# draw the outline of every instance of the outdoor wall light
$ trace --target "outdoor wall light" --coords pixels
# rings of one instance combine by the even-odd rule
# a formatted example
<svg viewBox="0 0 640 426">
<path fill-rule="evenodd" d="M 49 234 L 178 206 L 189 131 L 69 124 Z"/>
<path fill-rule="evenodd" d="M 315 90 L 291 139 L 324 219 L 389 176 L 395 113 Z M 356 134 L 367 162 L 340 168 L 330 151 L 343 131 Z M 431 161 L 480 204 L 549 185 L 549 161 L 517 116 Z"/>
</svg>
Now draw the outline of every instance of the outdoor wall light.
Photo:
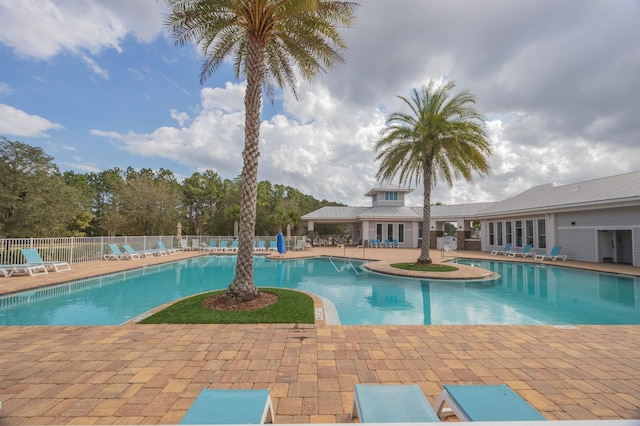
<svg viewBox="0 0 640 426">
<path fill-rule="evenodd" d="M 575 220 L 574 222 L 573 220 L 571 223 L 572 226 L 575 226 L 576 224 Z"/>
</svg>

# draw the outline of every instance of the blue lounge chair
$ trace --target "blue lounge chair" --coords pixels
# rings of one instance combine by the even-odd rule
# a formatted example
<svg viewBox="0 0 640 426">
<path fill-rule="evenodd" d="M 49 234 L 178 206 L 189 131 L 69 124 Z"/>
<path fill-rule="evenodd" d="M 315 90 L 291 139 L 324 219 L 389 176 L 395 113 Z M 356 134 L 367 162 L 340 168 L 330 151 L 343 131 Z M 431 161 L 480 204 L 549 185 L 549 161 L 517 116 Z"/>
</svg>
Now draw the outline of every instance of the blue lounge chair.
<svg viewBox="0 0 640 426">
<path fill-rule="evenodd" d="M 213 252 L 218 251 L 217 243 L 216 240 L 210 240 L 209 245 L 204 244 L 206 243 L 201 243 L 202 249 L 204 251 L 209 252 Z"/>
<path fill-rule="evenodd" d="M 262 240 L 260 241 L 258 241 L 256 245 L 255 244 L 253 250 L 256 251 L 262 252 L 266 251 L 266 241 Z"/>
<path fill-rule="evenodd" d="M 127 244 L 122 245 L 125 250 L 126 254 L 127 254 L 133 257 L 132 258 L 137 255 L 139 259 L 142 255 L 148 258 L 154 257 L 152 252 L 143 250 L 141 251 L 134 250 L 131 246 Z"/>
<path fill-rule="evenodd" d="M 275 240 L 270 240 L 269 243 L 267 250 L 269 252 L 277 252 L 277 244 Z"/>
<path fill-rule="evenodd" d="M 0 265 L 0 274 L 5 277 L 9 277 L 15 274 L 23 273 L 32 276 L 47 274 L 48 270 L 45 265 L 14 264 L 9 265 Z"/>
<path fill-rule="evenodd" d="M 506 385 L 473 385 L 469 386 L 459 385 L 443 385 L 444 389 L 436 400 L 435 407 L 437 415 L 441 418 L 451 415 L 455 415 L 459 421 L 523 421 L 546 420 L 540 413 Z M 444 405 L 449 406 L 449 410 L 445 410 Z"/>
<path fill-rule="evenodd" d="M 561 246 L 554 246 L 551 251 L 547 254 L 539 254 L 535 255 L 535 260 L 544 260 L 542 261 L 549 259 L 555 261 L 558 259 L 564 260 L 568 259 L 566 255 L 561 255 L 560 252 L 562 248 Z"/>
<path fill-rule="evenodd" d="M 392 242 L 392 246 L 393 248 L 397 248 L 399 247 L 398 242 L 398 240 L 397 239 L 393 239 Z"/>
<path fill-rule="evenodd" d="M 55 270 L 56 272 L 67 271 L 71 269 L 70 264 L 65 261 L 49 261 L 45 262 L 41 257 L 37 249 L 21 249 L 23 255 L 27 261 L 27 265 L 32 267 L 37 266 L 44 265 L 46 269 L 50 271 Z"/>
<path fill-rule="evenodd" d="M 511 243 L 507 243 L 502 250 L 495 250 L 491 251 L 490 255 L 496 255 L 500 254 L 502 255 L 506 255 L 510 252 L 512 245 Z"/>
<path fill-rule="evenodd" d="M 388 385 L 366 384 L 356 384 L 351 417 L 359 417 L 361 423 L 386 423 L 439 422 L 439 419 L 418 385 Z"/>
<path fill-rule="evenodd" d="M 387 248 L 391 248 L 393 247 L 391 241 L 388 239 L 387 238 L 384 242 L 384 247 Z"/>
<path fill-rule="evenodd" d="M 535 253 L 531 252 L 532 247 L 531 244 L 527 244 L 523 249 L 522 251 L 509 251 L 509 253 L 507 253 L 508 256 L 513 257 L 521 256 L 525 258 L 529 256 L 534 257 Z"/>
<path fill-rule="evenodd" d="M 120 260 L 129 258 L 126 254 L 121 251 L 118 245 L 119 244 L 112 243 L 108 245 L 111 252 L 103 254 L 103 255 L 104 260 Z"/>
<path fill-rule="evenodd" d="M 203 389 L 179 424 L 264 424 L 267 419 L 274 423 L 274 411 L 268 389 L 243 390 Z"/>
<path fill-rule="evenodd" d="M 225 250 L 226 251 L 233 252 L 237 252 L 238 250 L 238 240 L 233 240 L 230 246 L 226 247 Z"/>
<path fill-rule="evenodd" d="M 164 251 L 170 255 L 171 255 L 175 254 L 179 252 L 179 250 L 174 248 L 166 248 L 166 247 L 162 241 L 158 241 L 157 243 L 159 250 L 160 250 Z"/>
</svg>

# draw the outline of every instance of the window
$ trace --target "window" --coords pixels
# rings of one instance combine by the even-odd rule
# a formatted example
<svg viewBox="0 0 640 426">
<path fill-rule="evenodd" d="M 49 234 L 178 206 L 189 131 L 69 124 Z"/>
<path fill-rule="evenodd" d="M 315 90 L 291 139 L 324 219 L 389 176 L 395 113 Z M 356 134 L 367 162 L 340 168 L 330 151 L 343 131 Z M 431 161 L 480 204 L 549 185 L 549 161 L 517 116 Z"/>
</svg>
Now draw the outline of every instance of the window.
<svg viewBox="0 0 640 426">
<path fill-rule="evenodd" d="M 512 238 L 512 222 L 508 221 L 510 222 L 505 222 L 506 239 L 506 243 L 508 244 L 513 243 Z"/>
<path fill-rule="evenodd" d="M 377 224 L 376 227 L 376 231 L 377 237 L 375 237 L 379 240 L 381 240 L 382 236 L 382 224 Z"/>
<path fill-rule="evenodd" d="M 390 201 L 397 201 L 398 199 L 398 192 L 386 192 L 385 195 L 385 200 Z"/>
<path fill-rule="evenodd" d="M 491 222 L 489 224 L 489 245 L 493 245 L 495 244 L 494 241 L 495 236 L 494 233 L 494 224 L 495 223 Z"/>
<path fill-rule="evenodd" d="M 400 242 L 404 242 L 404 224 L 399 224 L 398 227 L 398 241 Z"/>
<path fill-rule="evenodd" d="M 523 247 L 523 236 L 522 221 L 516 221 L 516 246 L 519 247 Z"/>
<path fill-rule="evenodd" d="M 503 240 L 502 227 L 503 223 L 501 222 L 497 222 L 497 228 L 496 232 L 497 236 L 497 245 L 502 246 L 503 244 Z"/>
<path fill-rule="evenodd" d="M 375 203 L 377 202 L 378 194 L 373 194 L 372 198 L 372 202 Z"/>
<path fill-rule="evenodd" d="M 393 224 L 388 224 L 387 227 L 387 239 L 391 241 L 392 239 L 393 241 Z"/>
<path fill-rule="evenodd" d="M 534 224 L 533 220 L 526 220 L 526 244 L 530 244 L 533 248 L 534 246 Z"/>
<path fill-rule="evenodd" d="M 546 227 L 545 220 L 543 219 L 538 219 L 537 223 L 538 231 L 538 247 L 541 248 L 546 248 Z"/>
</svg>

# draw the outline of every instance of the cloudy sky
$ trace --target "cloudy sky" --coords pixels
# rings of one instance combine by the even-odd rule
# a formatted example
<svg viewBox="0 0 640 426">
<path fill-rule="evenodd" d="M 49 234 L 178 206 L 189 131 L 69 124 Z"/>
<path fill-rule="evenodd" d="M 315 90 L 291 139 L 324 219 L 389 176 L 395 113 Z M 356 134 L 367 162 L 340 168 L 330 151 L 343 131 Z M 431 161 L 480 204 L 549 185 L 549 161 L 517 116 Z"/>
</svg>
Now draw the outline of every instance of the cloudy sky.
<svg viewBox="0 0 640 426">
<path fill-rule="evenodd" d="M 356 26 L 343 32 L 349 46 L 342 63 L 312 83 L 300 82 L 298 101 L 286 90 L 273 103 L 265 102 L 262 115 L 259 179 L 292 186 L 319 199 L 338 201 L 351 205 L 368 205 L 371 201 L 362 195 L 377 184 L 374 145 L 389 113 L 404 110 L 397 96 L 409 96 L 412 89 L 426 85 L 430 79 L 456 81 L 456 91 L 466 89 L 476 96 L 478 109 L 483 113 L 493 150 L 491 176 L 468 183 L 458 181 L 452 189 L 438 182 L 431 199 L 447 204 L 500 200 L 542 183 L 569 183 L 640 170 L 640 4 L 637 0 L 361 0 Z M 0 135 L 43 148 L 63 171 L 97 172 L 115 167 L 170 169 L 180 178 L 208 169 L 216 170 L 223 178 L 234 178 L 240 173 L 244 114 L 243 98 L 245 81 L 237 81 L 227 65 L 201 85 L 198 80 L 202 58 L 193 46 L 178 48 L 163 25 L 167 10 L 163 0 L 0 0 Z M 414 207 L 423 204 L 420 184 L 408 201 Z"/>
</svg>

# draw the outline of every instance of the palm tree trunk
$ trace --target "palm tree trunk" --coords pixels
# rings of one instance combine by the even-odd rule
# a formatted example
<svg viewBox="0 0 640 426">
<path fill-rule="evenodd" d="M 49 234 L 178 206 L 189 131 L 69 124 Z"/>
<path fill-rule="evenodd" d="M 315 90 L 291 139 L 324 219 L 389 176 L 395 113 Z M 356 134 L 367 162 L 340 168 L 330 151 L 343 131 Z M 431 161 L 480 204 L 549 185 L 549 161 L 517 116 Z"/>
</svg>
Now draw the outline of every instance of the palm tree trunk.
<svg viewBox="0 0 640 426">
<path fill-rule="evenodd" d="M 421 251 L 417 263 L 422 264 L 431 264 L 432 262 L 430 255 L 430 208 L 431 202 L 430 198 L 432 185 L 431 167 L 425 167 L 423 182 L 424 195 L 423 200 L 423 215 L 422 238 Z"/>
<path fill-rule="evenodd" d="M 255 41 L 250 41 L 249 54 L 247 61 L 247 87 L 245 97 L 245 108 L 246 112 L 245 125 L 245 146 L 243 152 L 242 191 L 238 253 L 235 276 L 227 290 L 227 297 L 232 300 L 238 302 L 251 300 L 257 297 L 258 291 L 253 278 L 253 242 L 254 238 L 257 206 L 258 170 L 260 119 L 262 96 L 262 84 L 264 72 L 264 45 Z"/>
</svg>

